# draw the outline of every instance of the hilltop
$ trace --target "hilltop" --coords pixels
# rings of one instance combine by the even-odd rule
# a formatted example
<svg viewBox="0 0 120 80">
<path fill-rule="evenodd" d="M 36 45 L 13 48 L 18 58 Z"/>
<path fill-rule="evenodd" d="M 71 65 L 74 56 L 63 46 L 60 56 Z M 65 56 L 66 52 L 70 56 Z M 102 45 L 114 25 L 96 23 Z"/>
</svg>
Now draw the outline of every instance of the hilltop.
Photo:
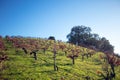
<svg viewBox="0 0 120 80">
<path fill-rule="evenodd" d="M 105 56 L 105 54 L 101 52 L 95 51 L 94 50 L 79 46 L 74 45 L 69 43 L 58 41 L 50 40 L 39 38 L 31 38 L 11 37 L 7 36 L 6 38 L 0 38 L 0 59 L 1 57 L 0 66 L 0 79 L 3 80 L 103 80 L 103 76 L 100 74 L 102 74 L 106 75 L 105 70 L 104 70 L 106 66 L 104 63 L 104 61 L 100 56 L 100 55 Z M 119 80 L 120 78 L 120 66 L 116 66 L 115 68 L 116 78 L 112 80 Z M 111 68 L 109 67 L 108 67 L 109 69 Z"/>
</svg>

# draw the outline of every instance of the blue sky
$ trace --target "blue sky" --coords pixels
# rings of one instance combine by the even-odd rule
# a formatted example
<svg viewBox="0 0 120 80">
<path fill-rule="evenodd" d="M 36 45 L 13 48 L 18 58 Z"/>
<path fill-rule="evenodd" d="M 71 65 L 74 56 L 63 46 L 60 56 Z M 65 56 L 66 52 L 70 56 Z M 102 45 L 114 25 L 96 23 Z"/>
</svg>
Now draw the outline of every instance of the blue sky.
<svg viewBox="0 0 120 80">
<path fill-rule="evenodd" d="M 74 26 L 80 25 L 84 25 L 90 27 L 91 27 L 93 33 L 97 33 L 98 34 L 102 37 L 106 37 L 110 42 L 111 44 L 115 46 L 115 52 L 120 53 L 120 36 L 119 38 L 120 32 L 120 0 L 0 0 L 0 35 L 4 36 L 7 35 L 18 35 L 27 36 L 38 37 L 47 38 L 52 35 L 53 36 L 55 36 L 55 38 L 60 40 L 67 41 L 66 36 L 66 35 L 70 33 L 71 28 Z"/>
</svg>

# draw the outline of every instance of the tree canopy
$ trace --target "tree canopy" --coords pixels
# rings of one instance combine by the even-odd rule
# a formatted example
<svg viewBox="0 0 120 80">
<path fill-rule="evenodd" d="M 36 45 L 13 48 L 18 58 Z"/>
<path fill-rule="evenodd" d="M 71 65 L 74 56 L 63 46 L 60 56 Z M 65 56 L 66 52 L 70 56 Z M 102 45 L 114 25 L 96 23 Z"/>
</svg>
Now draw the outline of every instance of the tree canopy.
<svg viewBox="0 0 120 80">
<path fill-rule="evenodd" d="M 69 42 L 73 43 L 77 45 L 84 44 L 85 42 L 90 36 L 91 29 L 89 27 L 81 26 L 76 26 L 72 28 L 70 34 L 67 35 L 67 37 L 69 41 Z"/>
<path fill-rule="evenodd" d="M 67 35 L 68 41 L 69 43 L 73 43 L 73 44 L 87 47 L 97 49 L 95 50 L 99 50 L 103 52 L 109 51 L 111 53 L 115 52 L 114 51 L 114 47 L 110 44 L 109 40 L 108 40 L 104 37 L 100 38 L 98 34 L 94 33 L 94 34 L 90 32 L 92 31 L 90 27 L 87 27 L 82 25 L 80 26 L 74 26 L 71 30 L 71 32 Z"/>
<path fill-rule="evenodd" d="M 49 38 L 47 39 L 51 40 L 55 40 L 55 37 L 53 36 L 49 36 Z"/>
</svg>

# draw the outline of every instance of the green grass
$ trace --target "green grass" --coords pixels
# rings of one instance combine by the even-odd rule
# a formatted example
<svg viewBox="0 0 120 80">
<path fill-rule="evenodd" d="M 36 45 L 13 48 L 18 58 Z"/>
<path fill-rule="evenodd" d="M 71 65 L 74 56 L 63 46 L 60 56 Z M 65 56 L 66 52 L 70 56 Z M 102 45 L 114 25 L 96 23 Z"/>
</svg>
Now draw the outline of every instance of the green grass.
<svg viewBox="0 0 120 80">
<path fill-rule="evenodd" d="M 76 60 L 75 58 L 75 65 L 72 64 L 72 60 L 71 59 L 66 57 L 63 52 L 59 52 L 57 55 L 56 59 L 56 63 L 59 68 L 59 70 L 58 71 L 54 71 L 53 62 L 53 53 L 49 51 L 48 50 L 45 54 L 41 51 L 40 50 L 37 54 L 37 60 L 34 60 L 33 55 L 25 54 L 24 53 L 21 49 L 16 53 L 14 48 L 11 48 L 9 45 L 9 49 L 6 52 L 9 58 L 8 60 L 4 62 L 4 70 L 3 68 L 0 72 L 1 78 L 0 80 L 63 80 L 61 79 L 68 80 L 86 80 L 85 77 L 88 76 L 92 79 L 97 80 L 101 80 L 101 77 L 98 76 L 97 71 L 101 71 L 102 70 L 101 68 L 102 64 L 98 55 L 103 53 L 97 53 L 92 56 L 92 57 L 87 59 L 86 56 L 83 62 L 80 55 Z M 120 78 L 120 67 L 116 67 L 116 80 L 119 80 Z"/>
</svg>

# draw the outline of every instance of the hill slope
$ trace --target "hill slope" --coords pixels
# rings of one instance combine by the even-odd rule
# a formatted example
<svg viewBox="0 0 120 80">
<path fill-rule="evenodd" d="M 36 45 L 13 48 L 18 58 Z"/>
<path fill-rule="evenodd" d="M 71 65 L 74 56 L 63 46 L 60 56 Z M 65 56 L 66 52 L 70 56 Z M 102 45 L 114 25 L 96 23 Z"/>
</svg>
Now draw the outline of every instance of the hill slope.
<svg viewBox="0 0 120 80">
<path fill-rule="evenodd" d="M 0 63 L 1 67 L 0 68 L 0 75 L 1 80 L 102 80 L 102 77 L 97 74 L 98 71 L 102 71 L 102 61 L 99 56 L 101 53 L 103 56 L 103 53 L 99 52 L 94 52 L 94 53 L 91 57 L 85 56 L 84 56 L 84 60 L 82 55 L 88 54 L 88 51 L 93 51 L 86 48 L 76 46 L 71 44 L 60 42 L 58 41 L 54 43 L 54 41 L 42 39 L 21 38 L 10 38 L 8 39 L 3 39 L 4 45 L 5 46 L 7 50 L 1 50 L 1 54 L 0 55 L 2 55 L 2 53 L 8 56 L 8 58 Z M 76 58 L 75 56 L 75 64 L 72 63 L 72 60 L 69 55 L 75 55 L 77 54 L 72 54 L 73 49 L 79 48 L 79 55 L 78 53 Z M 54 71 L 54 45 L 55 47 L 57 53 L 56 56 L 56 64 L 58 68 L 58 71 Z M 120 78 L 120 67 L 116 67 L 115 70 L 117 75 L 115 80 L 119 80 Z M 34 55 L 32 54 L 31 56 L 29 53 L 34 50 L 38 50 L 40 51 L 36 52 L 37 58 L 37 60 L 34 59 Z M 21 48 L 25 47 L 28 53 L 26 55 L 23 49 Z M 72 50 L 70 51 L 69 50 L 70 47 Z M 55 45 L 53 44 L 57 44 Z M 61 45 L 63 46 L 60 46 Z"/>
</svg>

